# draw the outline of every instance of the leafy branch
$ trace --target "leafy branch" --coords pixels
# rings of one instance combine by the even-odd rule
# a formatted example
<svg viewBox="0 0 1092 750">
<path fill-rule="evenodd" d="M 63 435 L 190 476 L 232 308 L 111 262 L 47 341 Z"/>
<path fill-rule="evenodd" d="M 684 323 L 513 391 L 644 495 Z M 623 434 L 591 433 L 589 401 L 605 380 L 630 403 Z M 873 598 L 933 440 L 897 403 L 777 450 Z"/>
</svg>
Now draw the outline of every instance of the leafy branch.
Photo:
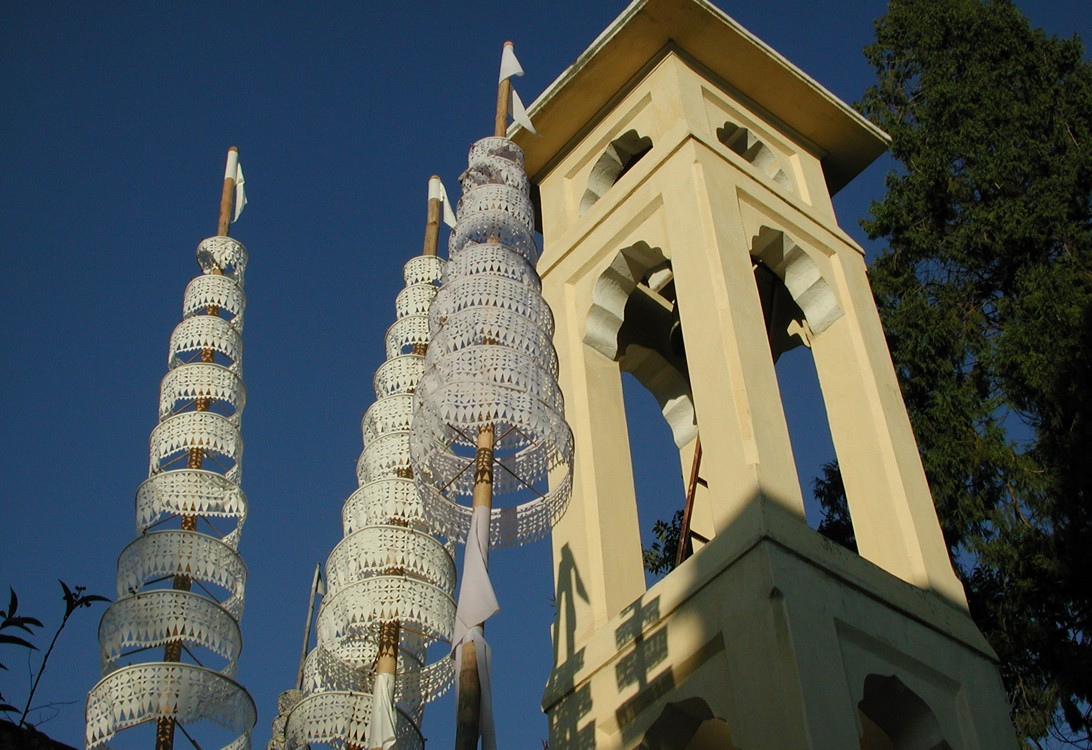
<svg viewBox="0 0 1092 750">
<path fill-rule="evenodd" d="M 36 646 L 22 637 L 4 632 L 6 630 L 19 629 L 33 636 L 32 627 L 42 627 L 42 623 L 36 618 L 18 615 L 18 598 L 13 589 L 9 587 L 9 603 L 6 610 L 0 610 L 0 644 L 14 645 L 31 650 L 37 650 Z M 0 712 L 13 712 L 17 710 L 15 707 L 5 702 L 2 693 L 0 693 Z M 4 664 L 0 662 L 0 669 L 8 670 Z"/>
<path fill-rule="evenodd" d="M 62 588 L 65 610 L 62 620 L 55 632 L 38 669 L 18 722 L 19 726 L 26 725 L 26 717 L 30 710 L 33 698 L 47 665 L 49 659 L 61 633 L 64 629 L 73 613 L 80 609 L 91 607 L 94 603 L 110 601 L 106 597 L 84 593 L 87 587 L 81 586 L 69 587 L 65 582 L 58 580 Z M 14 590 L 9 588 L 10 594 L 7 611 L 0 611 L 0 616 L 3 620 L 0 624 L 0 631 L 7 629 L 19 629 L 33 636 L 33 627 L 43 627 L 41 622 L 35 618 L 17 615 L 18 600 Z M 31 650 L 38 650 L 35 645 L 21 636 L 0 632 L 0 644 L 14 645 Z M 19 709 L 3 701 L 0 695 L 0 712 L 13 712 Z M 0 669 L 7 669 L 4 665 L 0 663 Z"/>
</svg>

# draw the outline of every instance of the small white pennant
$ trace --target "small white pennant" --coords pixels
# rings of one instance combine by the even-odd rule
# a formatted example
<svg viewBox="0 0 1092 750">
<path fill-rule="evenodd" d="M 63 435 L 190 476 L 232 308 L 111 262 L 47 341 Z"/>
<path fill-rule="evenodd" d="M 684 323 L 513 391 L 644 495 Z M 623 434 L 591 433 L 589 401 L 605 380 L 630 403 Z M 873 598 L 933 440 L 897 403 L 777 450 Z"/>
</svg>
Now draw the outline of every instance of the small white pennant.
<svg viewBox="0 0 1092 750">
<path fill-rule="evenodd" d="M 514 48 L 511 43 L 506 43 L 503 47 L 499 78 L 498 83 L 502 82 L 507 78 L 514 76 L 522 76 L 524 71 L 514 52 Z"/>
</svg>

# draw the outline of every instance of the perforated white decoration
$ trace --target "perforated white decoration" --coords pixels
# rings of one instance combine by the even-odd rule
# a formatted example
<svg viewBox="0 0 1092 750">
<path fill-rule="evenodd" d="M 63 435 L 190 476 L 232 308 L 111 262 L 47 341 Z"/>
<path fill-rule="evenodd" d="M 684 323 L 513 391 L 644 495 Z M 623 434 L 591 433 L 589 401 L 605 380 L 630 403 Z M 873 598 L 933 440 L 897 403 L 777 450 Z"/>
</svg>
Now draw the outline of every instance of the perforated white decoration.
<svg viewBox="0 0 1092 750">
<path fill-rule="evenodd" d="M 232 615 L 212 600 L 193 592 L 168 589 L 147 592 L 119 599 L 110 606 L 102 618 L 99 629 L 100 658 L 104 674 L 121 667 L 120 661 L 127 650 L 162 646 L 172 641 L 183 640 L 190 651 L 204 649 L 217 655 L 226 662 L 219 671 L 230 678 L 235 676 L 236 662 L 242 643 L 238 624 Z M 202 666 L 210 667 L 203 657 Z"/>
<path fill-rule="evenodd" d="M 242 410 L 245 406 L 245 389 L 241 377 L 235 372 L 216 364 L 202 363 L 193 363 L 170 370 L 163 379 L 161 385 L 159 416 L 161 420 L 190 406 L 195 400 L 201 398 L 216 400 L 228 406 L 229 416 L 234 425 L 238 425 Z"/>
<path fill-rule="evenodd" d="M 431 535 L 402 526 L 372 525 L 345 537 L 331 552 L 326 567 L 328 595 L 336 594 L 341 587 L 373 576 L 389 574 L 394 569 L 402 575 L 418 578 L 448 591 L 454 590 L 455 568 L 454 563 L 444 546 Z"/>
<path fill-rule="evenodd" d="M 377 400 L 367 411 L 362 419 L 362 430 L 365 447 L 380 436 L 393 432 L 408 432 L 411 425 L 413 409 L 413 395 L 408 393 L 393 395 Z"/>
<path fill-rule="evenodd" d="M 303 688 L 308 693 L 326 691 L 371 692 L 371 672 L 339 659 L 330 651 L 321 644 L 311 650 L 305 659 Z"/>
<path fill-rule="evenodd" d="M 233 327 L 241 333 L 243 329 L 243 314 L 245 306 L 245 295 L 240 285 L 228 276 L 210 274 L 195 277 L 187 287 L 184 294 L 183 311 L 183 319 L 199 314 L 206 314 L 209 307 L 218 308 L 220 316 L 230 321 Z"/>
<path fill-rule="evenodd" d="M 414 347 L 427 345 L 429 341 L 429 328 L 427 316 L 410 316 L 397 320 L 388 330 L 386 336 L 386 354 L 388 359 L 402 355 L 411 353 Z"/>
<path fill-rule="evenodd" d="M 225 474 L 232 481 L 240 481 L 243 444 L 241 435 L 232 420 L 212 412 L 185 412 L 170 417 L 161 422 L 153 431 L 150 438 L 150 462 L 149 473 L 154 474 L 164 468 L 164 459 L 192 449 L 201 449 L 214 458 L 218 456 L 225 467 L 229 467 Z"/>
<path fill-rule="evenodd" d="M 373 379 L 373 387 L 377 398 L 400 393 L 412 393 L 421 377 L 424 369 L 424 356 L 417 354 L 408 354 L 386 360 L 377 370 Z"/>
<path fill-rule="evenodd" d="M 188 663 L 165 663 L 159 662 L 129 666 L 110 673 L 97 683 L 89 693 L 86 710 L 86 741 L 89 748 L 101 746 L 120 731 L 161 717 L 173 718 L 184 725 L 202 721 L 209 721 L 239 736 L 223 750 L 247 750 L 250 746 L 250 731 L 256 720 L 255 706 L 247 692 L 235 681 L 221 674 Z"/>
<path fill-rule="evenodd" d="M 342 517 L 344 534 L 348 535 L 368 525 L 383 524 L 396 520 L 412 526 L 424 520 L 423 510 L 412 479 L 401 477 L 390 477 L 366 483 L 350 496 L 343 507 Z"/>
<path fill-rule="evenodd" d="M 421 255 L 410 259 L 403 268 L 403 277 L 407 286 L 422 284 L 438 285 L 443 274 L 445 261 L 436 256 Z"/>
<path fill-rule="evenodd" d="M 243 446 L 239 429 L 246 393 L 242 379 L 243 275 L 247 258 L 245 248 L 232 238 L 214 237 L 200 243 L 196 256 L 206 274 L 192 280 L 184 293 L 183 318 L 170 336 L 168 371 L 160 386 L 159 422 L 149 437 L 149 478 L 136 490 L 137 538 L 119 555 L 117 601 L 104 613 L 98 634 L 104 678 L 88 694 L 86 744 L 99 747 L 120 730 L 146 722 L 173 718 L 191 734 L 205 721 L 225 727 L 239 735 L 226 746 L 231 750 L 248 749 L 256 712 L 248 695 L 233 679 L 241 644 L 238 620 L 243 610 L 246 569 L 236 551 L 247 510 L 247 500 L 238 484 Z M 190 530 L 196 526 L 216 536 Z"/>
<path fill-rule="evenodd" d="M 472 144 L 468 156 L 468 172 L 477 169 L 481 163 L 491 163 L 495 160 L 501 160 L 507 165 L 512 165 L 519 172 L 512 172 L 516 177 L 515 185 L 526 193 L 528 181 L 524 171 L 525 162 L 522 150 L 512 141 L 505 137 L 494 136 L 480 139 Z M 467 191 L 467 187 L 463 184 L 463 190 Z M 460 177 L 461 183 L 465 176 Z"/>
<path fill-rule="evenodd" d="M 493 506 L 490 519 L 489 544 L 499 546 L 523 543 L 542 536 L 565 511 L 571 492 L 572 436 L 563 416 L 563 400 L 557 384 L 557 357 L 552 345 L 553 317 L 540 294 L 541 284 L 533 267 L 539 255 L 533 236 L 533 214 L 521 151 L 507 138 L 486 138 L 471 147 L 468 170 L 460 178 L 465 192 L 459 206 L 457 223 L 449 242 L 451 259 L 429 313 L 432 336 L 423 376 L 414 393 L 415 411 L 410 442 L 414 476 L 428 520 L 449 537 L 463 542 L 469 529 L 477 436 L 481 430 L 492 429 L 494 437 Z M 507 506 L 498 496 L 515 494 Z"/>
<path fill-rule="evenodd" d="M 242 286 L 248 257 L 245 247 L 239 242 L 233 238 L 224 236 L 217 236 L 204 239 L 199 243 L 196 253 L 197 262 L 205 273 L 221 272 Z"/>
<path fill-rule="evenodd" d="M 449 254 L 454 259 L 463 248 L 469 245 L 490 242 L 501 244 L 525 259 L 532 265 L 536 264 L 538 259 L 538 249 L 532 232 L 526 225 L 514 220 L 505 210 L 493 209 L 461 217 L 449 241 Z"/>
<path fill-rule="evenodd" d="M 541 281 L 534 269 L 521 256 L 515 256 L 504 247 L 495 243 L 486 242 L 481 244 L 471 244 L 463 248 L 458 255 L 447 264 L 445 271 L 445 279 L 452 279 L 480 274 L 510 279 L 518 282 L 537 295 L 541 289 Z"/>
<path fill-rule="evenodd" d="M 366 661 L 373 660 L 378 651 L 378 639 L 373 637 L 360 638 L 378 631 L 378 623 L 398 621 L 417 630 L 433 640 L 447 639 L 454 616 L 455 604 L 449 593 L 423 581 L 396 575 L 367 578 L 348 585 L 335 594 L 324 599 L 318 618 L 318 634 L 323 644 L 342 659 L 362 658 Z"/>
<path fill-rule="evenodd" d="M 202 469 L 180 469 L 155 474 L 139 486 L 136 495 L 137 534 L 142 534 L 169 515 L 185 514 L 238 519 L 238 525 L 221 539 L 234 549 L 237 545 L 238 530 L 243 525 L 247 512 L 246 498 L 240 487 L 220 474 Z"/>
<path fill-rule="evenodd" d="M 284 746 L 290 749 L 318 741 L 338 747 L 363 744 L 372 710 L 372 692 L 382 632 L 398 634 L 395 664 L 394 700 L 399 712 L 396 727 L 399 744 L 421 742 L 417 728 L 425 702 L 443 693 L 452 682 L 453 668 L 446 644 L 454 617 L 455 569 L 450 549 L 440 543 L 426 522 L 410 474 L 409 443 L 414 393 L 423 372 L 423 350 L 431 339 L 427 314 L 443 274 L 444 262 L 429 255 L 411 259 L 403 269 L 407 286 L 395 300 L 396 320 L 386 334 L 387 361 L 378 368 L 373 383 L 377 399 L 362 418 L 363 451 L 357 463 L 358 488 L 343 505 L 344 539 L 333 549 L 326 565 L 327 590 L 318 617 L 315 648 L 308 654 L 304 667 L 304 697 L 284 722 Z M 434 661 L 428 662 L 430 644 L 434 646 Z"/>
<path fill-rule="evenodd" d="M 423 648 L 414 648 L 410 643 L 414 634 L 404 634 L 399 655 L 401 661 L 400 670 L 395 683 L 395 700 L 401 710 L 416 721 L 421 718 L 424 703 L 442 695 L 452 685 L 453 659 L 442 658 L 429 664 L 425 664 L 425 652 Z M 356 662 L 344 662 L 321 644 L 309 652 L 305 660 L 304 673 L 304 688 L 307 693 L 327 691 L 371 692 L 375 676 L 373 665 L 355 666 Z"/>
<path fill-rule="evenodd" d="M 489 307 L 463 310 L 448 316 L 446 320 L 437 321 L 438 328 L 430 345 L 430 350 L 433 354 L 432 360 L 436 361 L 460 349 L 483 345 L 494 345 L 523 352 L 538 359 L 552 373 L 557 373 L 557 358 L 551 340 L 541 328 L 525 317 L 502 309 Z M 426 373 L 417 389 L 427 386 L 427 362 Z"/>
<path fill-rule="evenodd" d="M 410 469 L 409 446 L 409 432 L 397 432 L 384 435 L 372 441 L 368 449 L 362 453 L 357 463 L 357 476 L 360 485 L 380 479 L 402 476 L 409 476 Z"/>
<path fill-rule="evenodd" d="M 429 282 L 428 284 L 416 284 L 403 289 L 397 296 L 395 302 L 397 319 L 412 315 L 426 315 L 438 288 Z"/>
<path fill-rule="evenodd" d="M 238 620 L 243 612 L 246 569 L 235 550 L 214 537 L 190 531 L 171 530 L 147 533 L 131 542 L 119 556 L 117 594 L 118 598 L 139 592 L 146 581 L 162 579 L 169 576 L 184 575 L 205 584 L 213 584 L 226 590 L 227 596 L 220 604 Z"/>
<path fill-rule="evenodd" d="M 529 231 L 534 231 L 534 210 L 530 200 L 518 187 L 504 184 L 486 184 L 471 187 L 465 191 L 458 205 L 459 216 L 480 213 L 486 211 L 502 211 Z"/>
<path fill-rule="evenodd" d="M 366 736 L 372 707 L 372 698 L 370 693 L 331 692 L 314 693 L 300 701 L 289 714 L 286 724 L 286 746 L 291 749 L 317 744 L 324 744 L 342 750 L 348 746 L 365 747 Z M 401 750 L 423 750 L 424 740 L 419 730 L 410 717 L 401 714 L 396 724 L 396 746 Z"/>
<path fill-rule="evenodd" d="M 511 312 L 526 318 L 541 329 L 546 337 L 552 337 L 554 328 L 552 312 L 541 296 L 529 293 L 526 285 L 512 279 L 484 274 L 479 274 L 472 276 L 459 276 L 444 284 L 444 292 L 437 296 L 429 314 L 432 330 L 436 331 L 453 315 L 468 308 L 495 308 Z"/>
<path fill-rule="evenodd" d="M 170 343 L 169 367 L 174 368 L 195 360 L 206 349 L 229 360 L 229 369 L 237 372 L 241 371 L 242 342 L 239 332 L 226 320 L 217 316 L 199 315 L 184 319 L 172 332 Z"/>
</svg>

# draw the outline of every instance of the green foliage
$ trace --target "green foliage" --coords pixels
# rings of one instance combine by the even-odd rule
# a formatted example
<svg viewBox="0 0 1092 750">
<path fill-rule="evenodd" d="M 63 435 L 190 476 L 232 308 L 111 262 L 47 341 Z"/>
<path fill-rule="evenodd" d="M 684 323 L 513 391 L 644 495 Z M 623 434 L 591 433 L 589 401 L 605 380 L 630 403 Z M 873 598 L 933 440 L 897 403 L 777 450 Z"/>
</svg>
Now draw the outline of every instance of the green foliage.
<svg viewBox="0 0 1092 750">
<path fill-rule="evenodd" d="M 660 575 L 668 573 L 674 568 L 680 539 L 683 516 L 683 510 L 677 510 L 669 523 L 659 519 L 654 523 L 653 532 L 656 539 L 649 548 L 642 548 L 643 565 L 646 570 L 655 575 Z"/>
<path fill-rule="evenodd" d="M 42 623 L 36 618 L 18 615 L 18 598 L 13 589 L 9 587 L 9 603 L 6 610 L 0 610 L 0 644 L 12 645 L 31 650 L 36 650 L 36 646 L 20 636 L 2 631 L 17 629 L 33 635 L 32 627 L 42 627 Z M 0 712 L 13 712 L 17 710 L 15 707 L 5 702 L 2 693 L 0 693 Z M 0 669 L 8 670 L 4 664 L 0 662 Z"/>
<path fill-rule="evenodd" d="M 879 78 L 860 103 L 863 112 L 892 136 L 891 153 L 902 165 L 887 177 L 887 194 L 862 225 L 873 239 L 886 238 L 887 248 L 871 267 L 872 284 L 943 529 L 976 619 L 999 655 L 1017 729 L 1024 737 L 1058 736 L 1085 743 L 1092 727 L 1092 653 L 1088 630 L 1092 607 L 1092 510 L 1086 453 L 1092 442 L 1092 77 L 1079 40 L 1059 40 L 1034 29 L 1008 0 L 892 0 L 866 53 Z M 828 519 L 844 519 L 844 495 L 835 466 L 829 466 L 816 486 Z"/>
<path fill-rule="evenodd" d="M 62 581 L 58 581 L 62 589 L 65 606 L 65 613 L 42 659 L 19 719 L 19 725 L 25 724 L 27 715 L 31 708 L 31 703 L 52 652 L 60 635 L 72 614 L 79 609 L 90 607 L 95 603 L 110 601 L 104 596 L 83 594 L 87 587 L 80 586 L 70 587 Z M 18 600 L 14 590 L 9 588 L 10 594 L 8 609 L 4 611 L 0 610 L 0 631 L 9 628 L 16 628 L 33 635 L 32 627 L 42 627 L 42 623 L 33 617 L 17 616 Z M 9 644 L 32 650 L 38 650 L 35 645 L 21 637 L 0 632 L 0 644 Z M 0 694 L 0 712 L 13 712 L 19 710 L 14 706 L 6 703 Z M 7 669 L 0 663 L 0 669 Z"/>
</svg>

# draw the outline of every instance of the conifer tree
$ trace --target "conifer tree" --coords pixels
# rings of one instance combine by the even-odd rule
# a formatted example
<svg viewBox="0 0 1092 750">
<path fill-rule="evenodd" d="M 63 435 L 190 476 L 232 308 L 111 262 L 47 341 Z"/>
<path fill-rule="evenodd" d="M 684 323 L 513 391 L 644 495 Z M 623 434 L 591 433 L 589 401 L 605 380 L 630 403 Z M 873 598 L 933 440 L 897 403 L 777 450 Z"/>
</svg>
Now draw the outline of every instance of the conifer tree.
<svg viewBox="0 0 1092 750">
<path fill-rule="evenodd" d="M 1092 646 L 1089 641 L 1092 612 L 1092 470 L 1092 210 L 1092 72 L 1078 39 L 1059 40 L 1033 28 L 1009 0 L 892 0 L 866 53 L 879 78 L 858 106 L 892 137 L 891 154 L 900 164 L 887 176 L 887 193 L 862 224 L 871 238 L 887 244 L 871 268 L 872 284 L 945 536 L 968 595 L 974 619 L 998 653 L 1017 731 L 1036 746 L 1049 736 L 1087 747 L 1092 720 Z M 816 493 L 828 513 L 824 530 L 851 543 L 840 477 L 833 463 L 816 482 Z"/>
</svg>

